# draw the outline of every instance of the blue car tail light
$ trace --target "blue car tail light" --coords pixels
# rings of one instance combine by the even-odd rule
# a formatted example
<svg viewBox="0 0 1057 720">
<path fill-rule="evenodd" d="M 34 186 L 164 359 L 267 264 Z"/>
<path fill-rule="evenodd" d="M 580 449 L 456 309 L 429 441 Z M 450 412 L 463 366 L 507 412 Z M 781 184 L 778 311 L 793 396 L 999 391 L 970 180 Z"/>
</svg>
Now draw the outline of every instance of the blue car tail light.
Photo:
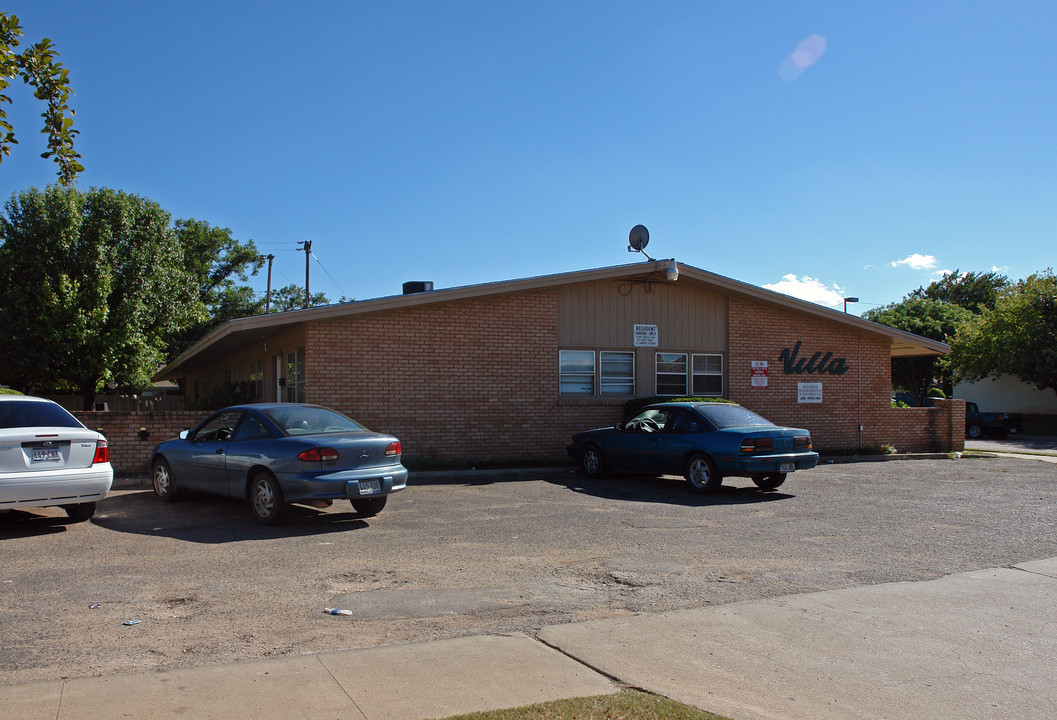
<svg viewBox="0 0 1057 720">
<path fill-rule="evenodd" d="M 773 439 L 768 437 L 766 438 L 748 438 L 742 441 L 740 449 L 741 453 L 770 452 L 773 448 Z"/>
</svg>

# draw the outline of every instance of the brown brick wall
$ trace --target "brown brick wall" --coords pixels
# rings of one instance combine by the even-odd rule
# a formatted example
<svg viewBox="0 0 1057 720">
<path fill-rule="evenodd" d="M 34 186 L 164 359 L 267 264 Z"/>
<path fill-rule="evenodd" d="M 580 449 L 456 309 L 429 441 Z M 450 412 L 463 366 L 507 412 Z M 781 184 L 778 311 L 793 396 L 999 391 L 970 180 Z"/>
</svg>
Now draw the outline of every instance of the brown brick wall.
<svg viewBox="0 0 1057 720">
<path fill-rule="evenodd" d="M 936 408 L 895 409 L 890 407 L 891 369 L 889 341 L 882 337 L 861 333 L 819 320 L 795 315 L 732 298 L 729 306 L 730 328 L 728 371 L 729 397 L 775 422 L 810 429 L 816 448 L 846 451 L 892 445 L 899 451 L 948 451 L 964 449 L 964 404 L 955 400 Z M 781 351 L 795 348 L 799 340 L 801 344 L 797 357 L 806 361 L 832 353 L 831 362 L 842 358 L 848 370 L 842 374 L 818 373 L 785 374 Z M 817 404 L 798 403 L 798 382 L 821 382 L 824 402 Z M 752 388 L 750 367 L 753 360 L 768 361 L 768 387 Z M 858 428 L 863 427 L 861 439 Z"/>
<path fill-rule="evenodd" d="M 180 431 L 191 428 L 205 417 L 205 413 L 198 411 L 167 411 L 141 412 L 127 411 L 93 412 L 82 411 L 72 413 L 88 427 L 103 433 L 107 437 L 110 450 L 111 462 L 116 472 L 125 475 L 147 475 L 152 449 L 161 442 L 178 437 Z"/>
<path fill-rule="evenodd" d="M 573 422 L 580 422 L 583 412 L 564 416 L 558 413 L 558 364 L 556 292 L 548 290 L 497 296 L 348 317 L 314 323 L 307 329 L 307 400 L 335 407 L 371 428 L 400 436 L 408 458 L 432 459 L 562 458 Z"/>
</svg>

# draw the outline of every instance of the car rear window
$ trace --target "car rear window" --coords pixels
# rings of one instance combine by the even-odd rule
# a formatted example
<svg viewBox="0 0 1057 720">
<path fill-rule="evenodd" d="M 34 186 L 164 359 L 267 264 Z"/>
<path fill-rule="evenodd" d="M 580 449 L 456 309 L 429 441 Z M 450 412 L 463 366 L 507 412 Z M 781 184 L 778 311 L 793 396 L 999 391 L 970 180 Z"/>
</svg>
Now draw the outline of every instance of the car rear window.
<svg viewBox="0 0 1057 720">
<path fill-rule="evenodd" d="M 339 413 L 321 407 L 299 406 L 295 405 L 287 408 L 271 409 L 264 412 L 274 423 L 288 435 L 296 435 L 326 433 L 353 432 L 363 431 L 365 428 L 349 418 Z"/>
<path fill-rule="evenodd" d="M 84 427 L 79 421 L 62 407 L 53 403 L 29 400 L 23 401 L 0 401 L 0 428 L 39 427 L 61 427 L 80 428 Z"/>
<path fill-rule="evenodd" d="M 773 426 L 771 422 L 751 411 L 739 406 L 730 404 L 715 405 L 698 405 L 694 408 L 718 428 L 744 427 L 751 426 Z"/>
</svg>

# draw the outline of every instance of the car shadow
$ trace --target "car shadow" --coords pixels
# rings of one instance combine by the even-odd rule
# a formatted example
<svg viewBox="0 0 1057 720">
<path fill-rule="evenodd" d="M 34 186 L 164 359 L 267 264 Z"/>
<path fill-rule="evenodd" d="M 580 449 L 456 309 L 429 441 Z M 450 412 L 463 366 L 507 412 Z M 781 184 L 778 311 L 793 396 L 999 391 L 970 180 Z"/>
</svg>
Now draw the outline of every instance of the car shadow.
<svg viewBox="0 0 1057 720">
<path fill-rule="evenodd" d="M 73 522 L 64 513 L 60 516 L 41 514 L 45 510 L 35 509 L 29 511 L 18 509 L 0 511 L 0 540 L 5 539 L 24 538 L 66 532 L 67 526 Z"/>
<path fill-rule="evenodd" d="M 99 504 L 92 522 L 109 530 L 132 534 L 166 537 L 188 542 L 212 544 L 331 534 L 367 528 L 370 524 L 345 503 L 338 501 L 330 508 L 318 509 L 295 505 L 290 507 L 281 524 L 272 526 L 261 525 L 253 519 L 247 502 L 236 499 L 194 494 L 171 503 L 161 502 L 151 490 L 122 493 L 110 496 Z M 341 509 L 343 503 L 349 511 Z"/>
<path fill-rule="evenodd" d="M 574 492 L 612 500 L 631 500 L 639 502 L 697 507 L 724 505 L 741 505 L 773 502 L 795 497 L 795 495 L 780 490 L 762 491 L 749 481 L 741 485 L 741 478 L 728 479 L 721 487 L 711 493 L 697 494 L 684 479 L 673 476 L 659 476 L 624 474 L 615 474 L 600 478 L 589 478 L 576 474 L 552 482 L 563 485 Z"/>
</svg>

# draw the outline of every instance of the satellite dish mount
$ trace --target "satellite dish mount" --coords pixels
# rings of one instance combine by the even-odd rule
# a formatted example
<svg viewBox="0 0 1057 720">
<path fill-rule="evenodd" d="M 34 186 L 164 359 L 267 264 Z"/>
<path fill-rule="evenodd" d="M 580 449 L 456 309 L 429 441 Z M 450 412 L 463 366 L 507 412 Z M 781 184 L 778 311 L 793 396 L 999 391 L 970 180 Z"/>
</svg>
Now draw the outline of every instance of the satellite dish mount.
<svg viewBox="0 0 1057 720">
<path fill-rule="evenodd" d="M 640 224 L 633 227 L 629 234 L 629 241 L 628 252 L 639 252 L 646 256 L 647 260 L 654 261 L 644 250 L 649 240 L 649 233 L 646 227 Z"/>
</svg>

